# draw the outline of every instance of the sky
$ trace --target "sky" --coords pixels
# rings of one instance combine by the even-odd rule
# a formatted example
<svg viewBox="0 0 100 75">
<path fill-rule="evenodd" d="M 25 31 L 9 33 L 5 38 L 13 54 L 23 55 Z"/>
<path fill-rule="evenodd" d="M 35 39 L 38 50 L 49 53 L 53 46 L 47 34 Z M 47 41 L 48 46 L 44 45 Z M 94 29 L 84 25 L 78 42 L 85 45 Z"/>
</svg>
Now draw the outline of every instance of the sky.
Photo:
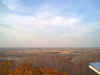
<svg viewBox="0 0 100 75">
<path fill-rule="evenodd" d="M 100 0 L 0 0 L 0 47 L 100 47 Z"/>
</svg>

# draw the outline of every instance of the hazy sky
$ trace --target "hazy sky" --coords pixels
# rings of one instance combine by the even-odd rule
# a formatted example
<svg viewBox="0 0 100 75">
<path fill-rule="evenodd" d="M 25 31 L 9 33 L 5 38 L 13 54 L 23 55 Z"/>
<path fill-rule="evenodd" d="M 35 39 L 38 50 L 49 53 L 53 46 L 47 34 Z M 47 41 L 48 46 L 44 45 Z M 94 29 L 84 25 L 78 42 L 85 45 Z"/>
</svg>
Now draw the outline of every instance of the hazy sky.
<svg viewBox="0 0 100 75">
<path fill-rule="evenodd" d="M 0 47 L 100 47 L 100 0 L 0 0 Z"/>
</svg>

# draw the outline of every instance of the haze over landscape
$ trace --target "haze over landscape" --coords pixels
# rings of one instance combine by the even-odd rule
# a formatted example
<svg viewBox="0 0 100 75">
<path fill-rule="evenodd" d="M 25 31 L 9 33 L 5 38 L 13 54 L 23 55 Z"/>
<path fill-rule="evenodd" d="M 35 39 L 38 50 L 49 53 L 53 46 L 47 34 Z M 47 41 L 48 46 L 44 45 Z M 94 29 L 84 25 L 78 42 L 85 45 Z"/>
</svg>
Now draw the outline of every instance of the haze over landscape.
<svg viewBox="0 0 100 75">
<path fill-rule="evenodd" d="M 100 62 L 100 0 L 0 0 L 0 75 L 98 75 L 88 67 L 91 63 Z"/>
</svg>

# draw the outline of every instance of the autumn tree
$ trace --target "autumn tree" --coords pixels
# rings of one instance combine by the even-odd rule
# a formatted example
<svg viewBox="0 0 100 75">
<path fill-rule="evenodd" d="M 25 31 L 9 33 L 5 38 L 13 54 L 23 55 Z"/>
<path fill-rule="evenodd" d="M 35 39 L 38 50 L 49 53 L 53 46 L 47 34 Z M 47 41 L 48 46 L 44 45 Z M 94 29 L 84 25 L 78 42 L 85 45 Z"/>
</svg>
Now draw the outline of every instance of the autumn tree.
<svg viewBox="0 0 100 75">
<path fill-rule="evenodd" d="M 6 62 L 1 62 L 0 65 L 0 75 L 8 75 L 8 73 L 10 70 L 10 62 L 8 61 L 4 61 Z"/>
<path fill-rule="evenodd" d="M 61 72 L 60 73 L 57 69 L 53 68 L 34 68 L 33 69 L 32 64 L 22 64 L 17 67 L 16 68 L 14 71 L 9 72 L 9 75 L 67 75 L 65 73 Z"/>
</svg>

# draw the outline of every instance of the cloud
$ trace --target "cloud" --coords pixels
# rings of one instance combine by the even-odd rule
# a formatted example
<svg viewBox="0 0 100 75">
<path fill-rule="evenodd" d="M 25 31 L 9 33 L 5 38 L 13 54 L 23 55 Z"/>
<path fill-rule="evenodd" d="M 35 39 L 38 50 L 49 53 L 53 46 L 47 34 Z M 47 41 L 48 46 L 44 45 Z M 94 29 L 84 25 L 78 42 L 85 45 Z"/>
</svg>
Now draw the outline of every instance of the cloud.
<svg viewBox="0 0 100 75">
<path fill-rule="evenodd" d="M 6 6 L 11 10 L 15 10 L 19 7 L 20 1 L 21 0 L 2 0 L 2 3 Z"/>
<path fill-rule="evenodd" d="M 57 16 L 53 14 L 50 14 L 50 11 L 49 13 L 44 15 L 45 12 L 44 11 L 43 16 L 42 14 L 38 15 L 40 14 L 36 14 L 36 16 L 23 16 L 16 14 L 10 14 L 2 15 L 2 17 L 0 19 L 1 23 L 2 21 L 2 26 L 0 26 L 2 30 L 0 31 L 3 33 L 2 37 L 5 37 L 4 35 L 6 35 L 6 37 L 4 40 L 9 42 L 10 41 L 14 41 L 16 45 L 19 41 L 19 44 L 21 41 L 23 45 L 25 42 L 26 40 L 27 42 L 25 43 L 30 44 L 31 42 L 29 41 L 35 41 L 39 42 L 37 43 L 38 45 L 41 41 L 43 42 L 44 40 L 44 44 L 46 44 L 48 40 L 49 41 L 51 45 L 53 42 L 53 41 L 63 41 L 63 38 L 64 40 L 67 36 L 67 40 L 65 41 L 70 40 L 71 40 L 70 37 L 72 34 L 73 36 L 73 32 L 77 25 L 80 24 L 80 19 L 77 17 L 70 17 L 70 18 L 62 16 L 61 15 Z M 69 29 L 72 33 L 69 35 L 68 31 Z M 3 39 L 4 38 L 0 38 L 2 41 Z M 41 15 L 42 17 L 38 17 Z M 52 42 L 50 42 L 51 40 Z M 9 39 L 6 39 L 7 38 Z M 63 45 L 63 42 L 62 43 Z"/>
<path fill-rule="evenodd" d="M 34 12 L 32 11 L 33 9 L 31 6 L 30 8 L 25 5 L 24 5 L 22 0 L 1 0 L 2 4 L 10 11 L 10 13 L 14 12 L 12 13 L 20 13 L 18 14 L 22 13 L 23 15 L 26 14 L 32 14 Z M 34 9 L 35 9 L 35 8 L 34 7 Z M 6 11 L 7 13 L 7 10 Z"/>
<path fill-rule="evenodd" d="M 32 26 L 45 27 L 43 28 L 50 26 L 71 26 L 74 25 L 72 26 L 79 24 L 80 22 L 80 18 L 78 17 L 71 17 L 69 18 L 61 16 L 56 16 L 52 15 L 48 17 L 46 16 L 41 15 L 40 17 L 38 16 L 22 16 L 15 14 L 6 14 L 8 15 L 3 15 L 0 19 L 1 20 L 5 23 L 12 25 L 16 25 L 21 26 L 19 25 L 24 26 Z"/>
<path fill-rule="evenodd" d="M 0 18 L 0 19 L 3 23 L 2 24 L 6 25 L 8 28 L 9 30 L 9 26 L 11 30 L 11 28 L 16 32 L 15 34 L 16 38 L 17 36 L 19 37 L 18 40 L 21 40 L 20 38 L 26 37 L 28 40 L 27 36 L 28 34 L 29 38 L 35 37 L 39 37 L 41 38 L 43 34 L 45 38 L 46 36 L 48 40 L 48 37 L 50 40 L 51 36 L 54 37 L 58 36 L 59 38 L 64 37 L 74 37 L 79 35 L 81 35 L 79 34 L 84 35 L 80 33 L 82 33 L 82 29 L 80 29 L 80 18 L 78 17 L 69 17 L 71 18 L 60 16 L 61 15 L 57 16 L 51 15 L 49 12 L 48 16 L 44 16 L 44 15 L 43 13 L 43 17 L 42 14 L 41 15 L 42 17 L 39 17 L 40 15 L 38 17 L 37 13 L 36 16 L 21 16 L 16 14 L 12 14 L 1 16 L 4 18 Z M 74 35 L 74 33 L 76 34 L 78 35 Z M 25 39 L 21 39 L 23 40 Z M 34 36 L 31 36 L 32 35 Z"/>
<path fill-rule="evenodd" d="M 84 46 L 94 44 L 99 43 L 96 41 L 100 41 L 99 36 L 97 35 L 95 36 L 91 33 L 97 33 L 100 28 L 100 26 L 99 28 L 100 23 L 94 22 L 93 24 L 93 22 L 86 24 L 85 23 L 83 20 L 84 19 L 83 16 L 68 16 L 64 15 L 61 13 L 59 13 L 59 15 L 57 10 L 52 10 L 53 7 L 50 7 L 49 4 L 47 8 L 44 4 L 44 6 L 36 10 L 34 14 L 34 12 L 33 9 L 28 8 L 22 5 L 21 2 L 22 4 L 21 0 L 2 0 L 2 1 L 12 12 L 13 13 L 0 14 L 0 41 L 6 41 L 3 44 L 6 46 L 13 46 L 11 45 L 18 46 L 25 46 L 27 45 L 34 46 L 32 45 L 37 46 L 65 46 L 66 48 L 66 45 L 71 46 L 79 46 L 79 44 Z M 26 13 L 33 12 L 33 15 L 27 14 L 29 15 L 23 15 L 22 13 L 20 14 L 16 12 L 22 12 Z M 93 40 L 96 42 L 91 42 Z M 2 42 L 0 42 L 1 46 L 2 44 Z M 86 45 L 84 45 L 85 43 Z"/>
</svg>

